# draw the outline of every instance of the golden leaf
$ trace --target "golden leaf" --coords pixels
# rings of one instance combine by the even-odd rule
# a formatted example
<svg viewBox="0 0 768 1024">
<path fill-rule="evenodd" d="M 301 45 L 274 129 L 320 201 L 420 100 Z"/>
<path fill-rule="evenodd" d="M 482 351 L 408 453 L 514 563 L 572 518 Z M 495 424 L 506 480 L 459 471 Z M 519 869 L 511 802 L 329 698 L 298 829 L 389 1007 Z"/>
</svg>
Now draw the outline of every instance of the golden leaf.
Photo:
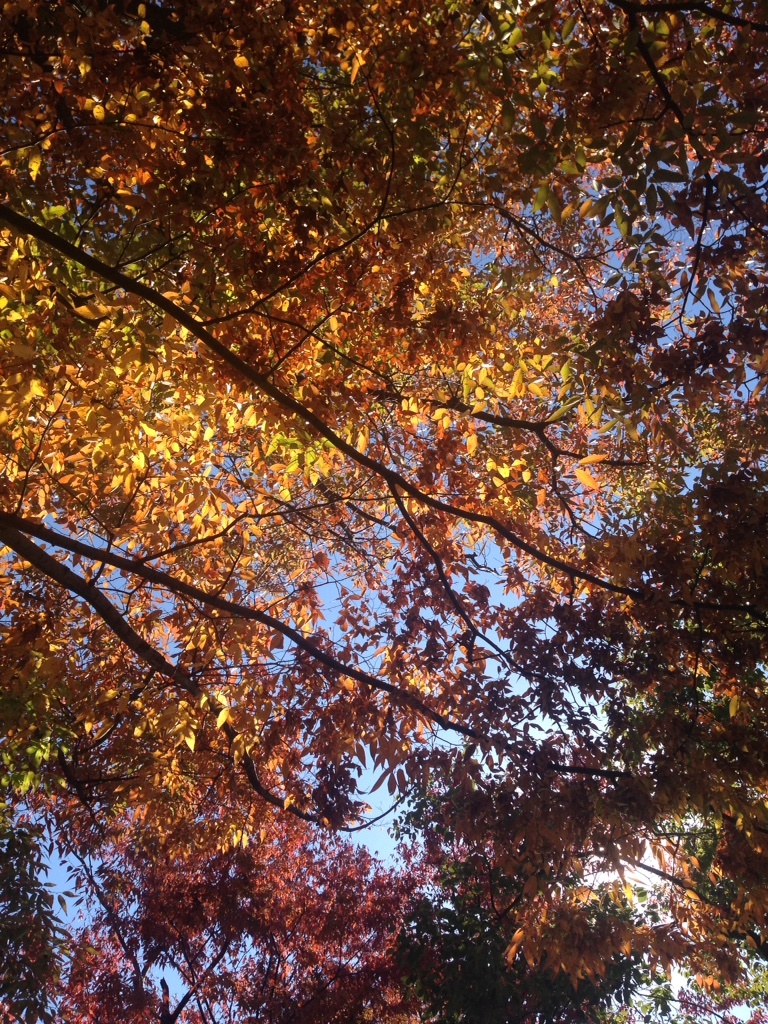
<svg viewBox="0 0 768 1024">
<path fill-rule="evenodd" d="M 601 490 L 601 485 L 587 470 L 575 469 L 574 474 L 581 484 L 593 490 Z"/>
<path fill-rule="evenodd" d="M 28 165 L 31 179 L 35 183 L 42 163 L 42 156 L 39 150 L 35 148 L 31 153 L 28 160 Z"/>
</svg>

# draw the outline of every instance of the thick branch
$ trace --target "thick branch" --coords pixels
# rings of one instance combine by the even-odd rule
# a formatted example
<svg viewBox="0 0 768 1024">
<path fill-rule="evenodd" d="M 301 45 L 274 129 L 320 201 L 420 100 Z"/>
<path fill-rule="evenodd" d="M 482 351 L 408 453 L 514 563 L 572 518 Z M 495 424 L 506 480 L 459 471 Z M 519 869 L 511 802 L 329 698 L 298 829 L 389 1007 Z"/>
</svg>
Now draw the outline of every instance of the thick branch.
<svg viewBox="0 0 768 1024">
<path fill-rule="evenodd" d="M 487 738 L 474 729 L 436 711 L 414 695 L 335 658 L 298 631 L 265 613 L 208 593 L 195 586 L 176 579 L 166 573 L 106 549 L 98 548 L 12 514 L 0 513 L 0 540 L 63 587 L 80 596 L 95 609 L 113 630 L 142 660 L 198 698 L 204 693 L 202 689 L 180 666 L 174 666 L 138 635 L 104 594 L 28 539 L 22 531 L 63 549 L 97 562 L 108 564 L 163 587 L 172 592 L 238 617 L 260 622 L 279 632 L 326 667 L 375 689 L 386 692 L 400 704 L 410 708 L 445 731 L 454 732 L 478 743 L 487 742 Z M 619 769 L 567 765 L 548 761 L 543 770 L 601 778 L 627 777 L 629 773 Z M 283 807 L 283 801 L 264 787 L 258 778 L 252 761 L 247 754 L 243 759 L 244 768 L 253 789 L 274 806 Z M 222 729 L 232 743 L 238 734 L 229 722 Z M 519 746 L 504 744 L 509 753 L 521 753 Z M 291 810 L 299 816 L 315 820 L 292 806 Z M 212 708 L 217 706 L 215 699 L 209 698 Z"/>
<path fill-rule="evenodd" d="M 172 317 L 212 352 L 285 410 L 296 416 L 351 460 L 382 478 L 391 487 L 396 487 L 426 506 L 453 517 L 487 526 L 510 544 L 550 568 L 565 573 L 572 579 L 587 582 L 610 592 L 637 599 L 643 599 L 640 591 L 612 583 L 587 570 L 548 554 L 522 538 L 493 516 L 460 507 L 426 493 L 399 472 L 384 465 L 345 441 L 318 415 L 288 394 L 230 350 L 187 311 L 154 289 L 124 274 L 4 204 L 0 204 L 0 217 L 20 232 L 31 236 L 120 288 L 147 301 Z"/>
<path fill-rule="evenodd" d="M 47 575 L 91 604 L 119 637 L 146 662 L 167 677 L 175 679 L 179 673 L 179 683 L 197 698 L 203 691 L 179 668 L 173 666 L 138 635 L 102 593 L 29 540 L 21 531 L 60 548 L 132 574 L 174 593 L 239 618 L 257 622 L 282 635 L 325 667 L 374 689 L 386 692 L 399 703 L 409 707 L 443 729 L 454 731 L 473 739 L 480 739 L 475 732 L 428 707 L 421 699 L 354 666 L 348 665 L 324 650 L 300 631 L 265 612 L 233 602 L 216 594 L 212 594 L 141 562 L 72 538 L 34 522 L 6 513 L 0 513 L 0 539 Z"/>
<path fill-rule="evenodd" d="M 121 641 L 152 669 L 175 683 L 198 700 L 205 692 L 181 666 L 175 666 L 138 634 L 101 590 L 81 577 L 31 541 L 21 532 L 8 524 L 9 517 L 4 515 L 0 522 L 0 540 L 41 572 L 72 593 L 80 597 L 93 608 Z M 256 793 L 272 805 L 281 808 L 285 806 L 284 801 L 264 787 L 258 776 L 252 759 L 246 754 L 241 761 L 250 785 Z M 222 729 L 231 744 L 239 734 L 228 721 Z M 291 804 L 290 812 L 307 820 L 316 820 Z M 208 699 L 213 708 L 221 708 L 213 698 Z M 108 556 L 106 552 L 98 554 L 101 561 L 106 561 Z"/>
<path fill-rule="evenodd" d="M 632 0 L 611 0 L 612 4 L 627 12 L 642 15 L 651 15 L 665 13 L 697 13 L 736 27 L 747 28 L 760 32 L 768 32 L 768 23 L 750 21 L 749 19 L 734 15 L 714 7 L 708 3 L 697 0 L 679 0 L 679 2 L 661 2 L 649 4 L 632 2 Z"/>
<path fill-rule="evenodd" d="M 120 640 L 142 660 L 156 671 L 175 682 L 192 696 L 198 698 L 202 695 L 202 691 L 183 669 L 174 665 L 140 636 L 99 588 L 90 583 L 35 544 L 23 533 L 9 523 L 14 517 L 3 515 L 0 521 L 0 540 L 41 572 L 72 593 L 80 597 L 94 609 Z"/>
</svg>

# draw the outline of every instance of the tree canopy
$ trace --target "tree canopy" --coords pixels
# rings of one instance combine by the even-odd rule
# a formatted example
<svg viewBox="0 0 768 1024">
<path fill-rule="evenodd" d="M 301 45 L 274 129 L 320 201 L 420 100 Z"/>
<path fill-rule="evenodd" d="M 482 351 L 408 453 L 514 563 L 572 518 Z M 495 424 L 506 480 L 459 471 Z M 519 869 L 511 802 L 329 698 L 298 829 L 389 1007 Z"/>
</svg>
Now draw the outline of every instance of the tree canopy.
<svg viewBox="0 0 768 1024">
<path fill-rule="evenodd" d="M 100 907 L 68 970 L 68 1022 L 110 1020 L 81 992 L 133 984 L 120 1020 L 284 1020 L 310 1002 L 317 1020 L 429 1019 L 444 996 L 392 980 L 397 947 L 436 934 L 413 887 L 458 856 L 453 909 L 466 924 L 479 857 L 510 900 L 503 923 L 472 897 L 503 965 L 582 992 L 627 984 L 634 965 L 687 965 L 712 991 L 768 940 L 768 789 L 766 372 L 768 13 L 758 0 L 639 2 L 632 0 L 387 0 L 325 4 L 301 0 L 14 0 L 3 7 L 0 72 L 6 111 L 0 148 L 1 571 L 0 740 L 9 848 L 34 867 L 34 837 L 47 829 Z M 332 835 L 366 825 L 370 789 L 420 801 L 425 837 L 439 820 L 448 837 L 404 877 L 386 873 Z M 49 973 L 60 937 L 31 873 L 25 897 L 38 907 L 18 999 L 37 1012 L 29 978 Z M 344 923 L 279 934 L 279 892 L 303 872 L 294 898 Z M 234 996 L 236 977 L 269 976 L 277 956 L 288 996 Z M 164 1004 L 150 969 L 175 964 L 182 1002 Z M 163 940 L 159 920 L 188 889 L 199 901 Z M 329 910 L 337 883 L 361 900 L 361 914 Z M 340 942 L 357 978 L 338 998 Z M 513 1004 L 533 1022 L 548 1011 L 526 996 Z M 634 890 L 656 880 L 652 914 Z M 441 939 L 428 956 L 455 956 Z"/>
</svg>

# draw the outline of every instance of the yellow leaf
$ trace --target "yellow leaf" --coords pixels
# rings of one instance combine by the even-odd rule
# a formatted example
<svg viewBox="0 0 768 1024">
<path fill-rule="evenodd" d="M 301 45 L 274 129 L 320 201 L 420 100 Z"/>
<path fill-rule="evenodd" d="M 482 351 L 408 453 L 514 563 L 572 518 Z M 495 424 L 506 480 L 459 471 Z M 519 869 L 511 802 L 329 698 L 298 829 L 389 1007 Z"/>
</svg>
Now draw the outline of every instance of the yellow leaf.
<svg viewBox="0 0 768 1024">
<path fill-rule="evenodd" d="M 220 728 L 228 722 L 230 718 L 230 710 L 228 707 L 224 707 L 219 713 L 217 717 L 217 727 Z"/>
<path fill-rule="evenodd" d="M 585 486 L 594 490 L 600 490 L 601 486 L 599 482 L 586 470 L 575 469 L 574 473 L 578 480 Z"/>
<path fill-rule="evenodd" d="M 72 306 L 75 313 L 77 313 L 80 317 L 91 320 L 98 319 L 100 315 L 92 309 L 89 305 Z"/>
<path fill-rule="evenodd" d="M 740 706 L 740 699 L 738 695 L 734 695 L 730 698 L 729 705 L 729 716 L 732 718 L 737 714 Z"/>
<path fill-rule="evenodd" d="M 360 68 L 364 62 L 359 55 L 355 54 L 352 62 L 351 69 L 351 83 L 354 83 L 359 72 Z"/>
<path fill-rule="evenodd" d="M 466 444 L 468 455 L 472 456 L 475 452 L 477 448 L 478 444 L 478 438 L 476 434 L 470 434 L 466 440 Z"/>
<path fill-rule="evenodd" d="M 191 731 L 184 736 L 184 741 L 192 752 L 195 748 L 195 733 Z"/>
<path fill-rule="evenodd" d="M 233 759 L 236 764 L 240 763 L 247 752 L 245 740 L 242 734 L 238 734 L 233 739 L 231 747 L 231 751 Z"/>
<path fill-rule="evenodd" d="M 509 946 L 505 952 L 505 958 L 509 964 L 515 959 L 523 943 L 525 935 L 523 928 L 518 928 L 513 936 Z"/>
<path fill-rule="evenodd" d="M 240 68 L 248 68 L 250 65 L 249 59 L 243 54 L 238 54 L 234 59 L 235 65 Z"/>
<path fill-rule="evenodd" d="M 605 454 L 594 454 L 586 457 L 580 460 L 579 465 L 586 466 L 599 463 L 606 460 L 609 457 Z"/>
<path fill-rule="evenodd" d="M 104 121 L 106 114 L 105 107 L 101 104 L 96 104 L 93 108 L 93 117 L 98 121 Z"/>
<path fill-rule="evenodd" d="M 33 182 L 36 181 L 42 162 L 42 156 L 39 150 L 34 149 L 29 157 L 28 164 L 30 175 Z"/>
<path fill-rule="evenodd" d="M 215 429 L 211 426 L 207 426 L 204 432 L 204 441 L 208 441 L 212 439 L 215 433 Z"/>
</svg>

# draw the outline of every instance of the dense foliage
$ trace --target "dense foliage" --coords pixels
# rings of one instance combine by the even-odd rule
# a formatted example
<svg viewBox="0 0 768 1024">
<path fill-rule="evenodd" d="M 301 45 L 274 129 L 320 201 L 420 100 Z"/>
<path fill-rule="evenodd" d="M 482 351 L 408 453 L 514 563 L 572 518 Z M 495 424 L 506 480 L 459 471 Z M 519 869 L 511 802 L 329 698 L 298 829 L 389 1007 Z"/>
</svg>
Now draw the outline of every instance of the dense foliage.
<svg viewBox="0 0 768 1024">
<path fill-rule="evenodd" d="M 0 804 L 0 1007 L 11 1005 L 15 1011 L 31 1020 L 45 1013 L 50 1000 L 49 987 L 58 977 L 66 947 L 66 933 L 56 915 L 54 894 L 45 880 L 46 863 L 40 829 L 13 820 L 8 807 Z"/>
<path fill-rule="evenodd" d="M 57 989 L 73 1021 L 96 1019 L 71 986 L 108 985 L 113 958 L 138 956 L 144 918 L 189 882 L 213 916 L 178 925 L 191 949 L 180 989 L 191 993 L 224 947 L 220 880 L 268 870 L 250 850 L 265 829 L 270 871 L 292 876 L 291 852 L 279 859 L 278 818 L 307 859 L 306 892 L 345 871 L 379 908 L 392 896 L 374 868 L 323 835 L 362 824 L 371 777 L 395 798 L 449 776 L 448 848 L 490 858 L 501 887 L 518 893 L 511 921 L 488 940 L 517 974 L 517 960 L 576 990 L 608 976 L 622 957 L 650 972 L 683 963 L 715 992 L 768 937 L 768 699 L 764 651 L 768 620 L 766 415 L 768 18 L 759 0 L 386 1 L 322 4 L 304 0 L 9 0 L 0 26 L 0 76 L 6 111 L 0 148 L 1 571 L 0 744 L 10 829 L 50 830 L 62 854 L 120 878 L 111 913 L 127 918 L 124 949 L 103 903 L 95 938 Z M 189 995 L 177 1020 L 286 1019 L 232 1002 L 196 1010 Z M 403 1003 L 380 966 L 363 1013 L 432 1013 Z M 349 917 L 362 975 L 396 947 Z M 657 919 L 631 910 L 633 878 L 653 876 L 662 888 Z M 626 908 L 599 920 L 591 893 L 607 879 L 625 892 Z M 223 957 L 267 955 L 246 929 Z M 320 929 L 313 978 L 324 978 L 332 952 Z M 141 1013 L 173 1015 L 150 982 Z M 156 861 L 167 845 L 167 892 L 161 899 Z M 29 998 L 36 971 L 19 973 L 19 999 Z"/>
<path fill-rule="evenodd" d="M 432 785 L 427 793 L 414 795 L 408 812 L 397 824 L 398 833 L 420 843 L 425 880 L 412 897 L 408 914 L 399 933 L 397 955 L 405 987 L 424 1010 L 426 1019 L 441 1024 L 506 1024 L 511 1021 L 568 1024 L 596 1020 L 599 1014 L 630 1003 L 637 992 L 667 980 L 650 976 L 640 958 L 625 944 L 605 960 L 584 958 L 587 975 L 576 980 L 566 971 L 547 970 L 510 951 L 521 948 L 523 937 L 517 927 L 516 911 L 523 898 L 525 877 L 500 872 L 492 847 L 465 843 L 456 837 L 452 824 L 462 795 L 457 788 Z M 621 885 L 598 882 L 586 888 L 580 876 L 562 880 L 565 886 L 576 889 L 586 906 L 581 925 L 593 938 L 612 932 L 620 922 L 642 917 L 659 923 L 658 907 L 632 905 Z M 553 944 L 553 954 L 567 958 L 568 952 Z"/>
<path fill-rule="evenodd" d="M 75 855 L 77 880 L 93 901 L 87 927 L 80 930 L 69 960 L 60 1008 L 61 1020 L 104 1024 L 122 1021 L 205 1024 L 212 1021 L 315 1022 L 364 1020 L 400 1024 L 408 1020 L 392 954 L 397 922 L 413 882 L 378 867 L 366 852 L 312 833 L 304 823 L 282 818 L 267 825 L 249 845 L 217 851 L 213 845 L 201 857 L 199 837 L 184 835 L 188 822 L 164 835 L 162 846 L 146 823 L 122 821 L 106 835 L 82 835 Z"/>
</svg>

